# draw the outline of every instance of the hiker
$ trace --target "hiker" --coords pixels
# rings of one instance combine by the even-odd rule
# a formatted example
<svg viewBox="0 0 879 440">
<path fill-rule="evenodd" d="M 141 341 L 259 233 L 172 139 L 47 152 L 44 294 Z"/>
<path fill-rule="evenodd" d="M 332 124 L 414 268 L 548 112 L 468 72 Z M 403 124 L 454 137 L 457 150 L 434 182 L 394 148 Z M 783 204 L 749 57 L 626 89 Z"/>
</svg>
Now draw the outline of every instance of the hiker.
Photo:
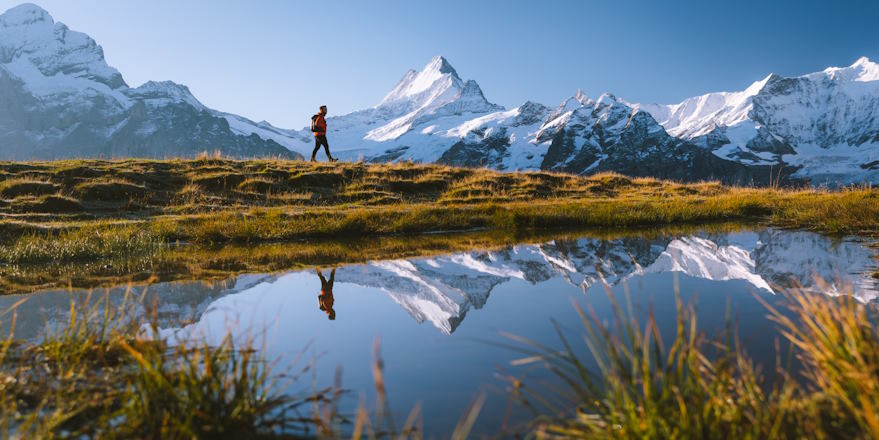
<svg viewBox="0 0 879 440">
<path fill-rule="evenodd" d="M 311 158 L 311 162 L 315 162 L 315 157 L 322 144 L 330 162 L 336 162 L 338 159 L 332 157 L 329 150 L 328 142 L 326 136 L 327 127 L 325 117 L 327 113 L 327 107 L 323 104 L 320 108 L 318 113 L 312 117 L 311 129 L 315 138 L 315 147 Z"/>
<path fill-rule="evenodd" d="M 327 314 L 329 320 L 335 320 L 335 312 L 333 308 L 334 301 L 333 290 L 334 278 L 336 270 L 337 269 L 333 268 L 330 275 L 329 281 L 322 275 L 320 268 L 316 269 L 321 282 L 321 290 L 318 298 L 319 300 L 319 308 Z"/>
</svg>

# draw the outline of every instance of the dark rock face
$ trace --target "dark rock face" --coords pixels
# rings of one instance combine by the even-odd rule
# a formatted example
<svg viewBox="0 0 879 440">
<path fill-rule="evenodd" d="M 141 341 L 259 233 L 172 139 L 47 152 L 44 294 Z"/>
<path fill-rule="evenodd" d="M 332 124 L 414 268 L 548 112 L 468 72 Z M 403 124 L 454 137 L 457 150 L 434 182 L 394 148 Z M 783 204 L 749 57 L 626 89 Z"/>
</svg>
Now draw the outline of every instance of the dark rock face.
<svg viewBox="0 0 879 440">
<path fill-rule="evenodd" d="M 409 146 L 402 146 L 387 150 L 387 151 L 380 155 L 370 158 L 369 162 L 374 163 L 381 163 L 392 162 L 397 160 L 405 154 L 410 148 Z"/>
<path fill-rule="evenodd" d="M 720 180 L 726 183 L 745 184 L 766 184 L 771 179 L 768 167 L 751 167 L 715 156 L 711 150 L 671 136 L 646 112 L 634 111 L 623 103 L 614 100 L 609 104 L 595 104 L 591 109 L 586 105 L 574 111 L 566 123 L 560 124 L 553 135 L 541 168 L 547 170 L 562 171 L 580 174 L 590 174 L 606 171 L 613 171 L 632 176 L 654 177 L 684 181 Z M 794 170 L 788 170 L 781 175 L 788 175 Z"/>
<path fill-rule="evenodd" d="M 503 170 L 504 167 L 501 161 L 505 156 L 510 143 L 505 130 L 501 129 L 497 134 L 480 139 L 477 141 L 469 140 L 465 138 L 456 143 L 442 154 L 442 155 L 436 162 L 442 164 L 459 166 L 480 167 L 485 166 Z"/>
<path fill-rule="evenodd" d="M 550 109 L 544 105 L 530 101 L 528 101 L 519 107 L 519 113 L 514 120 L 513 126 L 519 126 L 530 125 L 542 122 L 545 117 L 549 114 Z"/>
</svg>

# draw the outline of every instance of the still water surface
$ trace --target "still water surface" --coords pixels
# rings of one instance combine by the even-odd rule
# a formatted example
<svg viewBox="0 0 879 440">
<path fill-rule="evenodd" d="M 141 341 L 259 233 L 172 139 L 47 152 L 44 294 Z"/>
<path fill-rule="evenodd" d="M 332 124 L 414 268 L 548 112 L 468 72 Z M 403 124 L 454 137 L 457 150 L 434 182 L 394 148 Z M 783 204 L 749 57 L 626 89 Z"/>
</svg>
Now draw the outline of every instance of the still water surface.
<svg viewBox="0 0 879 440">
<path fill-rule="evenodd" d="M 807 232 L 769 229 L 745 232 L 605 240 L 589 238 L 550 241 L 546 243 L 405 260 L 377 261 L 366 264 L 313 270 L 270 275 L 251 274 L 216 283 L 167 283 L 149 286 L 145 304 L 157 304 L 163 335 L 176 338 L 202 337 L 218 341 L 230 331 L 242 338 L 255 336 L 282 368 L 302 356 L 301 362 L 314 362 L 317 386 L 331 385 L 336 368 L 343 368 L 343 386 L 353 391 L 342 403 L 351 412 L 364 395 L 369 402 L 374 400 L 371 367 L 374 340 L 380 339 L 390 403 L 401 422 L 413 406 L 420 403 L 427 435 L 445 438 L 476 394 L 485 393 L 487 400 L 476 427 L 477 433 L 495 433 L 505 418 L 508 399 L 499 372 L 539 378 L 541 371 L 510 366 L 520 355 L 500 344 L 512 342 L 499 334 L 504 331 L 555 347 L 560 345 L 551 321 L 555 320 L 572 340 L 584 331 L 572 301 L 610 320 L 612 308 L 604 284 L 621 299 L 627 289 L 634 305 L 642 315 L 652 306 L 663 335 L 672 336 L 675 322 L 674 283 L 677 278 L 683 300 L 696 305 L 700 328 L 709 336 L 723 331 L 729 310 L 748 353 L 760 362 L 774 363 L 774 343 L 777 333 L 756 296 L 778 305 L 778 290 L 795 284 L 831 296 L 851 292 L 860 302 L 873 303 L 879 296 L 879 281 L 871 276 L 876 266 L 876 250 L 860 240 L 833 238 Z M 33 294 L 19 309 L 18 337 L 36 337 L 48 327 L 64 325 L 71 293 L 58 291 Z M 0 308 L 16 302 L 17 296 L 0 297 Z M 292 386 L 299 391 L 310 386 L 310 379 Z M 119 298 L 125 287 L 111 289 L 111 298 Z M 512 423 L 522 415 L 514 411 Z"/>
</svg>

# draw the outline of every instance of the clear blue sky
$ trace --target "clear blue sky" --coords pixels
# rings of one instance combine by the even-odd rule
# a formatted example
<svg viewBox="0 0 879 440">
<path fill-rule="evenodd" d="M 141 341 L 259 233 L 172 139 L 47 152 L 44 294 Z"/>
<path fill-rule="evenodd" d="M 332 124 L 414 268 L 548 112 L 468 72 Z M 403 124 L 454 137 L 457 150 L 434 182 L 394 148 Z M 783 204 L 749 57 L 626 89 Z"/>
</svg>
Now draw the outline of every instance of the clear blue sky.
<svg viewBox="0 0 879 440">
<path fill-rule="evenodd" d="M 374 106 L 409 68 L 420 69 L 433 55 L 443 54 L 465 79 L 476 79 L 489 100 L 510 108 L 529 99 L 555 106 L 579 87 L 592 97 L 608 90 L 629 101 L 668 103 L 711 91 L 738 90 L 772 72 L 790 76 L 818 70 L 831 65 L 848 65 L 863 55 L 879 61 L 879 2 L 873 1 L 613 1 L 343 1 L 99 0 L 39 0 L 35 2 L 74 30 L 88 33 L 103 46 L 108 63 L 119 69 L 132 87 L 151 79 L 185 83 L 205 105 L 288 128 L 302 128 L 318 104 L 327 104 L 334 115 Z M 0 0 L 2 11 L 22 2 Z"/>
</svg>

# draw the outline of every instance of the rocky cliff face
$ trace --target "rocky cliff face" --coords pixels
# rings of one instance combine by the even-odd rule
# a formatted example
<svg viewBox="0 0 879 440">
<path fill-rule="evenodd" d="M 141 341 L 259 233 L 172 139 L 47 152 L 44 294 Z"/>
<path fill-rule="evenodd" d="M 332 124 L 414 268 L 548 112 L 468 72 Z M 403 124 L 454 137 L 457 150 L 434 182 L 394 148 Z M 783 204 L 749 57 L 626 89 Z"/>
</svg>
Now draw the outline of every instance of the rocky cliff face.
<svg viewBox="0 0 879 440">
<path fill-rule="evenodd" d="M 633 176 L 658 176 L 680 180 L 720 180 L 730 183 L 747 184 L 754 183 L 761 184 L 770 173 L 762 173 L 764 167 L 749 167 L 715 156 L 711 152 L 692 143 L 669 135 L 649 113 L 634 109 L 626 103 L 610 94 L 603 94 L 596 102 L 578 92 L 576 96 L 563 103 L 538 131 L 535 138 L 535 143 L 548 145 L 541 169 L 564 171 L 582 174 L 604 171 L 614 171 Z"/>
</svg>

